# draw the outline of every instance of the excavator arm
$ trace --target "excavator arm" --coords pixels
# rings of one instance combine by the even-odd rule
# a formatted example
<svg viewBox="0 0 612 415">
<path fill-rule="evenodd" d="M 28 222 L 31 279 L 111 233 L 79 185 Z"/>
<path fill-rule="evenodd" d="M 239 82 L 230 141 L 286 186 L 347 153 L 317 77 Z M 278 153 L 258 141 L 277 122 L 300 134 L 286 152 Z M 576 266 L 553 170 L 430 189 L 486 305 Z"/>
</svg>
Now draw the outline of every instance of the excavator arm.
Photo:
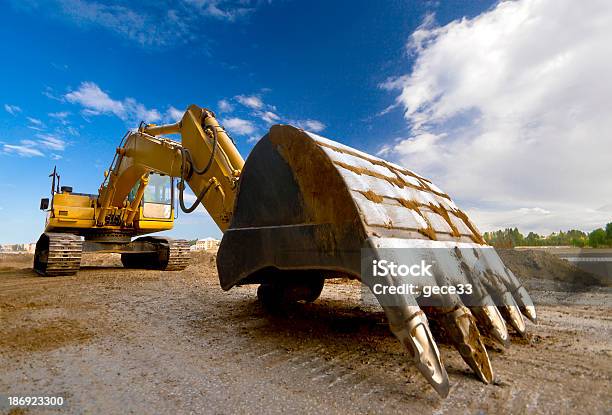
<svg viewBox="0 0 612 415">
<path fill-rule="evenodd" d="M 125 209 L 124 223 L 129 226 L 132 222 L 141 202 L 149 173 L 158 173 L 179 178 L 179 201 L 183 211 L 192 212 L 201 202 L 222 231 L 228 228 L 232 216 L 237 185 L 244 162 L 231 139 L 220 125 L 211 111 L 193 105 L 188 108 L 178 123 L 160 126 L 142 124 L 139 129 L 128 133 L 118 148 L 109 173 L 99 190 L 99 209 L 96 215 L 97 226 L 103 226 L 107 215 L 116 210 Z M 196 201 L 189 207 L 185 206 L 184 193 L 186 182 L 196 196 Z M 131 190 L 140 183 L 135 198 L 126 206 L 126 199 Z M 168 134 L 181 134 L 181 143 L 161 136 Z"/>
</svg>

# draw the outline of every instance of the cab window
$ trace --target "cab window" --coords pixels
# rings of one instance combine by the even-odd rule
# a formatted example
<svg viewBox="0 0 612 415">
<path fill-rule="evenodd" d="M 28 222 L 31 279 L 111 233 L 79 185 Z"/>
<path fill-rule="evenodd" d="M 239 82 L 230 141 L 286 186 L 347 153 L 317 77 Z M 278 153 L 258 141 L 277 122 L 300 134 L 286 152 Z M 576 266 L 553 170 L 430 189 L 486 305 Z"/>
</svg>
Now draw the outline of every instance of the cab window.
<svg viewBox="0 0 612 415">
<path fill-rule="evenodd" d="M 145 203 L 149 202 L 150 203 L 165 204 L 172 205 L 172 181 L 170 176 L 163 176 L 156 174 L 151 174 L 149 177 L 149 182 L 145 190 L 143 198 Z"/>
</svg>

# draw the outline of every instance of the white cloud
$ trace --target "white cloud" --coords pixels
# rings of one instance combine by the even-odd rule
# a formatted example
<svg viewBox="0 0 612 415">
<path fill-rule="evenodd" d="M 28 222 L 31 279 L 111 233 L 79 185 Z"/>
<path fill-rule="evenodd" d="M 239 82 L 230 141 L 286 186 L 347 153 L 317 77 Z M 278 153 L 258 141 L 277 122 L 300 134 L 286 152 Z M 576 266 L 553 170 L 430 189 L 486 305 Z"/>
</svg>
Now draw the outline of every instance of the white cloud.
<svg viewBox="0 0 612 415">
<path fill-rule="evenodd" d="M 167 111 L 165 117 L 168 121 L 173 123 L 178 121 L 181 120 L 185 112 L 178 109 L 173 106 L 170 106 Z"/>
<path fill-rule="evenodd" d="M 550 204 L 552 211 L 540 208 L 497 209 L 481 208 L 467 208 L 466 212 L 482 231 L 489 231 L 517 227 L 525 234 L 531 231 L 545 235 L 562 230 L 574 229 L 578 228 L 587 232 L 603 226 L 611 220 L 612 210 L 600 211 L 587 208 L 569 207 L 563 203 Z M 580 218 L 579 223 L 576 218 Z"/>
<path fill-rule="evenodd" d="M 223 122 L 223 126 L 227 128 L 231 132 L 238 135 L 249 135 L 255 133 L 255 127 L 251 121 L 235 117 L 227 119 Z"/>
<path fill-rule="evenodd" d="M 35 126 L 39 127 L 43 125 L 43 123 L 41 120 L 31 117 L 26 117 L 29 122 Z"/>
<path fill-rule="evenodd" d="M 4 107 L 5 111 L 12 115 L 16 115 L 18 113 L 22 112 L 22 109 L 18 106 L 16 105 L 4 104 Z"/>
<path fill-rule="evenodd" d="M 109 95 L 106 92 L 102 91 L 98 85 L 92 82 L 82 82 L 78 90 L 66 94 L 65 97 L 70 103 L 77 103 L 85 107 L 89 110 L 92 115 L 103 113 L 112 113 L 119 117 L 123 117 L 125 112 L 124 106 L 122 102 L 111 99 Z"/>
<path fill-rule="evenodd" d="M 204 18 L 219 20 L 226 22 L 235 22 L 248 15 L 267 2 L 256 0 L 178 0 L 171 2 L 149 2 L 142 0 L 135 0 L 128 2 L 112 2 L 81 0 L 48 0 L 43 2 L 36 0 L 12 0 L 14 7 L 19 10 L 68 22 L 82 28 L 100 28 L 124 38 L 144 48 L 153 48 L 172 47 L 188 43 L 196 43 L 199 48 L 207 48 L 207 39 L 212 35 L 208 33 L 210 26 L 203 22 Z"/>
<path fill-rule="evenodd" d="M 609 114 L 612 103 L 612 83 L 605 81 L 612 72 L 612 55 L 607 53 L 612 35 L 612 3 L 605 1 L 577 2 L 570 0 L 521 0 L 499 3 L 496 7 L 472 19 L 456 20 L 442 27 L 434 27 L 432 16 L 412 36 L 407 46 L 416 59 L 411 72 L 404 76 L 389 80 L 380 86 L 388 90 L 400 90 L 397 101 L 403 108 L 411 129 L 411 135 L 400 142 L 387 144 L 387 152 L 406 166 L 431 178 L 473 212 L 477 223 L 499 227 L 520 223 L 525 230 L 553 231 L 563 227 L 591 227 L 594 219 L 605 221 L 605 215 L 596 216 L 595 209 L 610 202 L 612 191 L 610 176 L 610 156 L 612 152 L 612 118 Z M 540 212 L 524 206 L 539 206 Z"/>
<path fill-rule="evenodd" d="M 132 119 L 140 121 L 142 120 L 148 122 L 157 121 L 162 119 L 162 115 L 158 110 L 153 108 L 151 109 L 146 108 L 144 105 L 138 102 L 132 98 L 127 98 L 123 101 L 125 109 L 125 114 L 124 119 Z"/>
<path fill-rule="evenodd" d="M 239 95 L 235 97 L 238 102 L 243 105 L 249 108 L 258 110 L 263 108 L 265 106 L 264 105 L 261 99 L 257 96 L 253 95 L 249 96 L 243 95 Z"/>
<path fill-rule="evenodd" d="M 63 102 L 64 100 L 65 99 L 61 96 L 56 95 L 53 89 L 53 88 L 47 86 L 42 92 L 43 95 L 48 98 L 56 101 Z"/>
<path fill-rule="evenodd" d="M 278 115 L 273 112 L 269 111 L 264 111 L 259 113 L 258 112 L 259 117 L 264 121 L 269 124 L 272 124 L 278 121 L 280 118 Z"/>
<path fill-rule="evenodd" d="M 70 123 L 68 119 L 68 118 L 71 113 L 67 111 L 64 111 L 60 112 L 56 112 L 48 113 L 48 116 L 53 119 L 55 119 L 55 120 L 63 125 L 69 125 Z"/>
<path fill-rule="evenodd" d="M 389 113 L 395 109 L 398 108 L 399 104 L 398 102 L 395 103 L 390 105 L 385 108 L 376 114 L 377 116 L 381 116 L 385 115 Z M 391 88 L 385 83 L 384 83 L 380 86 L 384 89 L 390 90 Z"/>
<path fill-rule="evenodd" d="M 230 102 L 225 99 L 223 99 L 218 102 L 218 107 L 221 112 L 230 112 L 233 110 L 233 106 L 230 103 Z"/>
<path fill-rule="evenodd" d="M 537 207 L 529 208 L 524 207 L 519 209 L 519 212 L 523 214 L 536 214 L 547 215 L 551 213 L 551 211 L 541 208 Z"/>
<path fill-rule="evenodd" d="M 78 89 L 67 93 L 64 97 L 69 102 L 79 104 L 84 107 L 83 114 L 93 116 L 103 114 L 112 114 L 125 121 L 136 122 L 143 120 L 147 122 L 158 121 L 163 117 L 157 109 L 149 109 L 139 102 L 132 98 L 126 98 L 122 100 L 113 99 L 94 82 L 82 82 Z"/>
<path fill-rule="evenodd" d="M 264 102 L 260 96 L 256 95 L 237 95 L 233 99 L 246 108 L 238 108 L 238 112 L 248 112 L 249 117 L 253 118 L 253 120 L 235 117 L 227 120 L 224 123 L 229 130 L 241 135 L 250 135 L 257 130 L 256 126 L 266 129 L 271 124 L 284 121 L 285 122 L 313 132 L 320 132 L 327 127 L 320 121 L 312 119 L 298 120 L 288 119 L 276 112 L 276 106 Z M 232 104 L 226 100 L 222 100 L 218 102 L 218 107 L 223 111 L 229 112 L 234 110 Z M 253 135 L 247 140 L 250 144 L 260 139 L 259 137 Z M 262 88 L 262 91 L 269 91 Z M 262 125 L 261 121 L 266 124 Z"/>
<path fill-rule="evenodd" d="M 36 135 L 37 140 L 28 139 L 19 141 L 19 144 L 6 144 L 2 143 L 2 153 L 11 154 L 15 154 L 24 157 L 32 157 L 36 156 L 40 157 L 45 156 L 44 150 L 54 151 L 57 153 L 51 153 L 50 157 L 56 160 L 62 157 L 57 152 L 64 151 L 67 145 L 66 141 L 57 135 L 40 133 Z"/>
<path fill-rule="evenodd" d="M 66 146 L 66 142 L 62 139 L 54 135 L 48 134 L 37 134 L 36 137 L 40 139 L 39 142 L 42 145 L 47 148 L 58 151 L 63 151 Z"/>
<path fill-rule="evenodd" d="M 183 0 L 188 6 L 195 6 L 201 15 L 213 17 L 218 19 L 232 22 L 253 12 L 258 3 L 247 0 L 243 0 L 236 2 L 224 0 Z"/>
<path fill-rule="evenodd" d="M 80 135 L 79 131 L 75 128 L 71 126 L 69 126 L 63 130 L 66 133 L 73 136 L 78 136 Z M 61 128 L 60 131 L 62 131 Z"/>
<path fill-rule="evenodd" d="M 323 123 L 317 120 L 307 119 L 309 120 L 305 120 L 295 121 L 296 125 L 301 128 L 308 131 L 315 132 L 319 132 L 323 131 L 326 127 Z"/>
<path fill-rule="evenodd" d="M 70 115 L 70 112 L 66 111 L 61 111 L 63 112 L 53 112 L 48 114 L 49 117 L 57 119 L 62 120 L 66 118 Z"/>
<path fill-rule="evenodd" d="M 58 14 L 63 17 L 82 27 L 97 26 L 124 37 L 144 47 L 156 47 L 172 45 L 173 42 L 182 43 L 189 38 L 186 26 L 182 20 L 168 12 L 164 16 L 164 12 L 152 13 L 152 8 L 134 10 L 126 6 L 115 4 L 102 4 L 94 1 L 78 0 L 56 0 L 51 3 L 53 15 Z"/>
<path fill-rule="evenodd" d="M 20 145 L 3 144 L 3 153 L 16 154 L 20 156 L 25 157 L 44 156 L 44 154 L 39 150 L 35 148 L 35 143 L 31 141 L 27 140 L 22 140 Z"/>
</svg>

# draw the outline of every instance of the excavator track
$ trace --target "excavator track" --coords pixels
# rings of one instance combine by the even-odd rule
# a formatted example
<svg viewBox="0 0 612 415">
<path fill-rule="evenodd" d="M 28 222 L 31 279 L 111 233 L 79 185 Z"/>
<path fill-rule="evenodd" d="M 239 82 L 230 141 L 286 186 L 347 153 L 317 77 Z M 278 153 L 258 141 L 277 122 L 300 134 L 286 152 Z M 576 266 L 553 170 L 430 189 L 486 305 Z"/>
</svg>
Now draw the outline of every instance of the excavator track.
<svg viewBox="0 0 612 415">
<path fill-rule="evenodd" d="M 176 240 L 160 237 L 151 237 L 138 238 L 135 242 L 140 241 L 151 243 L 155 245 L 157 252 L 131 253 L 122 253 L 121 258 L 124 267 L 135 269 L 145 269 L 169 271 L 179 271 L 185 269 L 189 263 L 190 257 L 189 243 L 185 240 Z"/>
<path fill-rule="evenodd" d="M 171 271 L 177 271 L 185 269 L 188 265 L 190 260 L 190 246 L 186 240 L 168 240 L 169 250 L 169 255 L 167 264 L 164 270 Z"/>
<path fill-rule="evenodd" d="M 58 233 L 47 233 L 42 234 L 37 243 L 36 248 L 34 262 L 34 270 L 42 276 L 47 276 L 51 277 L 60 276 L 67 276 L 76 274 L 80 268 L 83 246 L 83 241 L 77 235 Z"/>
</svg>

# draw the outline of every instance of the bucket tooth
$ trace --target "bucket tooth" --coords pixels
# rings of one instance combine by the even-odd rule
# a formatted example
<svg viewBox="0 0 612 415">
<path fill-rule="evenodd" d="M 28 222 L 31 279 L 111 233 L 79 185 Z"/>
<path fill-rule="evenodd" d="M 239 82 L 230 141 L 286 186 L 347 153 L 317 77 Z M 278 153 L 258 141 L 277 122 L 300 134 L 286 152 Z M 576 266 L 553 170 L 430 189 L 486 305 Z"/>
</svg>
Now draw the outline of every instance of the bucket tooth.
<svg viewBox="0 0 612 415">
<path fill-rule="evenodd" d="M 405 320 L 400 317 L 403 313 L 385 308 L 388 317 L 391 330 L 412 357 L 417 368 L 438 394 L 442 397 L 447 397 L 450 388 L 448 376 L 444 366 L 441 361 L 439 351 L 431 333 L 427 320 L 423 312 L 419 310 L 414 313 Z"/>
<path fill-rule="evenodd" d="M 511 293 L 505 293 L 502 299 L 503 305 L 499 308 L 506 321 L 522 336 L 525 336 L 526 332 L 526 328 L 524 320 L 520 312 L 519 306 L 516 303 Z"/>
<path fill-rule="evenodd" d="M 521 312 L 533 322 L 536 323 L 537 319 L 536 313 L 533 301 L 521 283 L 511 270 L 503 264 L 502 260 L 494 249 L 488 249 L 485 253 L 484 257 L 488 270 L 500 279 L 512 295 Z"/>
<path fill-rule="evenodd" d="M 483 306 L 479 306 L 471 307 L 470 310 L 483 329 L 483 331 L 489 335 L 504 347 L 508 346 L 510 342 L 509 335 L 505 322 L 497 307 L 493 305 L 487 305 Z"/>
<path fill-rule="evenodd" d="M 520 286 L 513 294 L 513 297 L 517 303 L 521 311 L 528 319 L 534 323 L 537 323 L 537 317 L 535 307 L 531 298 L 524 287 Z"/>
<path fill-rule="evenodd" d="M 488 355 L 486 348 L 483 342 L 475 320 L 468 308 L 461 304 L 450 311 L 444 311 L 441 309 L 432 307 L 430 315 L 438 321 L 454 346 L 468 365 L 484 383 L 491 383 L 494 378 L 493 370 Z"/>
</svg>

